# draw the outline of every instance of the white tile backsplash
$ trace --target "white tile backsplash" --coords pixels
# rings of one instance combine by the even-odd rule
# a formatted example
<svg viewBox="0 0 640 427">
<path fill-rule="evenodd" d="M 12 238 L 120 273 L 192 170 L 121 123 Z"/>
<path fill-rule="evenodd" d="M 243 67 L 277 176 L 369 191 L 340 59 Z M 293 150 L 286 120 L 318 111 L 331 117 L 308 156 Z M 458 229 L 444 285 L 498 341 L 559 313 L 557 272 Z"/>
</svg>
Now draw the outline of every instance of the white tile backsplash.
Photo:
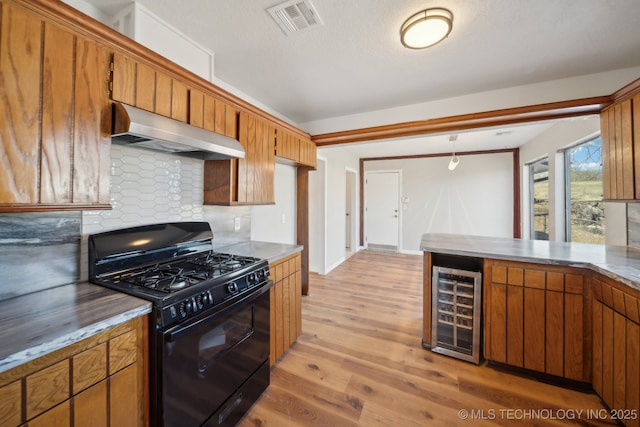
<svg viewBox="0 0 640 427">
<path fill-rule="evenodd" d="M 203 206 L 203 177 L 204 161 L 176 155 L 113 144 L 111 150 L 111 210 L 82 211 L 82 231 L 81 278 L 86 279 L 86 241 L 88 235 L 110 230 L 157 223 L 187 221 L 208 221 L 214 231 L 214 244 L 227 244 L 250 239 L 251 219 L 251 208 L 247 206 Z M 241 217 L 241 230 L 234 230 L 233 223 L 235 217 Z"/>
<path fill-rule="evenodd" d="M 113 229 L 162 222 L 204 220 L 202 205 L 203 182 L 202 182 L 204 162 L 200 160 L 113 144 L 111 151 L 111 204 L 113 209 L 108 211 L 87 211 L 83 213 L 83 234 L 90 234 Z"/>
</svg>

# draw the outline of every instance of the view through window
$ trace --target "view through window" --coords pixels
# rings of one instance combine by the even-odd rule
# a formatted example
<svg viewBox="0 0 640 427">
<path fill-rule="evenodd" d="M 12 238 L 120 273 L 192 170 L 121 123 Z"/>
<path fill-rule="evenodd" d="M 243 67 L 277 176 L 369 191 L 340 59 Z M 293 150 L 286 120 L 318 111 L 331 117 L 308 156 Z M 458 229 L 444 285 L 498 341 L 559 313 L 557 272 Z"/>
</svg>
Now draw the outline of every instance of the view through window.
<svg viewBox="0 0 640 427">
<path fill-rule="evenodd" d="M 567 207 L 566 234 L 567 241 L 575 242 L 605 244 L 605 216 L 603 198 L 602 142 L 601 138 L 599 137 L 568 149 L 565 152 L 566 194 Z"/>
<path fill-rule="evenodd" d="M 549 240 L 549 189 L 548 158 L 544 158 L 529 165 L 530 170 L 529 177 L 530 175 L 531 213 L 531 235 L 534 240 Z"/>
</svg>

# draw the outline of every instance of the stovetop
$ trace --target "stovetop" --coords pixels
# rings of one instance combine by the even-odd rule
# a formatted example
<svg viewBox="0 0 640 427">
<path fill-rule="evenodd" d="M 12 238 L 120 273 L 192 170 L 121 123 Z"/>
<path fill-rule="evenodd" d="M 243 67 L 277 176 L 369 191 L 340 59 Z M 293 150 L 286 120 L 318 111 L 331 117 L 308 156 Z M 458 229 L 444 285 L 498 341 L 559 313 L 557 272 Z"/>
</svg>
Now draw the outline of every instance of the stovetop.
<svg viewBox="0 0 640 427">
<path fill-rule="evenodd" d="M 220 278 L 239 270 L 259 264 L 261 260 L 257 258 L 235 255 L 211 251 L 201 254 L 197 254 L 184 259 L 151 265 L 137 268 L 110 276 L 108 280 L 115 285 L 142 287 L 164 293 L 173 293 L 199 284 L 205 281 L 209 281 Z M 250 272 L 251 278 L 255 277 L 255 273 Z"/>
<path fill-rule="evenodd" d="M 271 284 L 268 278 L 269 272 L 268 260 L 213 251 L 212 245 L 213 234 L 208 223 L 200 222 L 185 222 L 150 225 L 112 231 L 89 236 L 89 280 L 94 283 L 138 297 L 152 302 L 156 325 L 166 327 L 203 314 L 214 313 L 232 302 L 240 299 L 258 289 Z"/>
<path fill-rule="evenodd" d="M 212 313 L 220 309 L 230 302 L 238 299 L 267 284 L 270 272 L 267 260 L 210 251 L 206 253 L 193 255 L 186 258 L 137 268 L 95 278 L 92 282 L 153 302 L 156 324 L 160 327 L 166 327 L 205 313 Z"/>
</svg>

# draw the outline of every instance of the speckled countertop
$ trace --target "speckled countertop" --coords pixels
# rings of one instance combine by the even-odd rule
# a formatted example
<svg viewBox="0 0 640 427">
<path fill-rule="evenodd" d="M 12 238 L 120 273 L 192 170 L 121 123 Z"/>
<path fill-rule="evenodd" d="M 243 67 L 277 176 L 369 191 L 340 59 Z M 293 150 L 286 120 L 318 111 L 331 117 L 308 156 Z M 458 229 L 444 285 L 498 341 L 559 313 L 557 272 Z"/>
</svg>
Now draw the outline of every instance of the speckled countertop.
<svg viewBox="0 0 640 427">
<path fill-rule="evenodd" d="M 0 373 L 79 341 L 109 328 L 150 312 L 151 304 L 147 301 L 86 282 L 61 286 L 21 296 L 0 301 L 0 367 Z"/>
<path fill-rule="evenodd" d="M 448 234 L 430 234 L 423 234 L 420 249 L 424 251 L 456 255 L 462 255 L 486 258 L 508 260 L 546 264 L 564 265 L 587 268 L 602 274 L 623 283 L 636 290 L 640 291 L 640 249 L 623 246 L 614 246 L 518 239 L 464 235 Z"/>
<path fill-rule="evenodd" d="M 277 243 L 258 241 L 249 241 L 225 245 L 223 246 L 215 246 L 215 240 L 214 245 L 216 251 L 224 252 L 238 255 L 255 257 L 265 259 L 272 263 L 302 250 L 304 246 L 298 245 Z"/>
</svg>

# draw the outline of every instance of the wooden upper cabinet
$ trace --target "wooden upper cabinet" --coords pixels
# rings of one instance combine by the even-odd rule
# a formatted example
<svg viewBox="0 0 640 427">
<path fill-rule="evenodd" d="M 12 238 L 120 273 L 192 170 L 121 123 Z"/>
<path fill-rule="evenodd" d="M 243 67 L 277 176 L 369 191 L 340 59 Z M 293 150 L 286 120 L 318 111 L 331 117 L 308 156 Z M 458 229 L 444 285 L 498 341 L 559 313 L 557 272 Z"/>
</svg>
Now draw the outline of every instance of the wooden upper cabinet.
<svg viewBox="0 0 640 427">
<path fill-rule="evenodd" d="M 112 93 L 112 99 L 133 106 L 184 122 L 189 122 L 189 89 L 187 85 L 156 69 L 151 66 L 136 60 L 124 54 L 115 52 L 113 62 Z"/>
<path fill-rule="evenodd" d="M 245 158 L 241 159 L 217 160 L 205 161 L 204 184 L 204 204 L 212 204 L 230 205 L 239 204 L 273 204 L 275 200 L 274 186 L 275 168 L 275 127 L 270 123 L 248 112 L 240 111 L 238 115 L 238 140 L 245 150 Z M 234 114 L 228 113 L 231 107 L 227 105 L 225 109 L 225 122 L 228 126 L 232 126 Z M 218 117 L 218 103 L 215 104 L 216 117 Z M 225 133 L 231 131 L 225 125 Z"/>
<path fill-rule="evenodd" d="M 631 98 L 627 99 L 612 106 L 601 113 L 601 132 L 603 144 L 602 148 L 603 160 L 603 188 L 605 200 L 635 200 L 640 199 L 640 93 Z"/>
<path fill-rule="evenodd" d="M 300 141 L 300 156 L 299 163 L 302 165 L 308 166 L 315 169 L 317 165 L 317 149 L 316 144 L 309 139 L 303 138 Z"/>
<path fill-rule="evenodd" d="M 0 212 L 28 210 L 107 208 L 109 203 L 110 125 L 110 113 L 108 83 L 110 53 L 99 45 L 40 18 L 18 7 L 2 3 L 0 35 L 0 72 L 3 83 L 3 93 L 0 108 L 3 124 L 0 128 L 3 164 L 0 170 Z"/>
<path fill-rule="evenodd" d="M 190 89 L 189 124 L 220 134 L 228 136 L 238 140 L 238 110 L 233 106 L 228 104 L 214 96 L 195 89 Z"/>
<path fill-rule="evenodd" d="M 316 151 L 316 145 L 310 139 L 302 137 L 282 127 L 276 127 L 276 157 L 288 160 L 292 162 L 296 165 L 315 168 L 317 164 Z"/>
</svg>

